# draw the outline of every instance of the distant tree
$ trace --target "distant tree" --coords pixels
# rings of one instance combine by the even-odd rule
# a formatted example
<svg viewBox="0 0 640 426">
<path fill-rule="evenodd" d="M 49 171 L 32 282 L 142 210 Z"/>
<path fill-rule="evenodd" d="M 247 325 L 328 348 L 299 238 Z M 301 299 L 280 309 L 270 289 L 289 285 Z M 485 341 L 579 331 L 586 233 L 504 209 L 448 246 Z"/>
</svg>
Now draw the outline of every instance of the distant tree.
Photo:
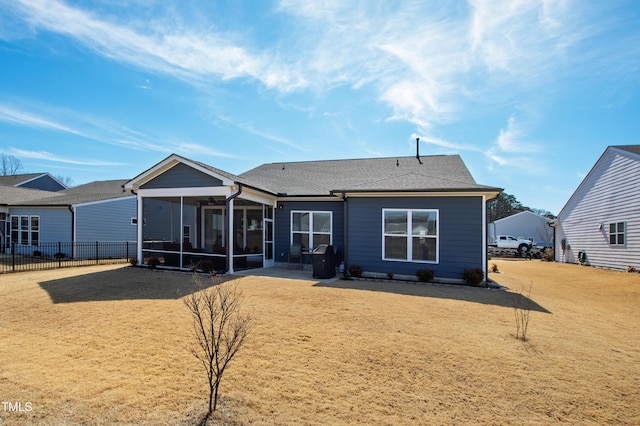
<svg viewBox="0 0 640 426">
<path fill-rule="evenodd" d="M 73 186 L 73 180 L 71 177 L 67 176 L 57 175 L 56 178 L 58 180 L 66 186 L 69 187 Z"/>
<path fill-rule="evenodd" d="M 549 219 L 554 219 L 557 217 L 556 216 L 552 214 L 552 213 L 545 209 L 531 208 L 530 211 L 539 215 L 545 217 Z"/>
<path fill-rule="evenodd" d="M 13 156 L 2 153 L 0 156 L 0 175 L 5 176 L 9 176 L 17 174 L 22 169 L 22 165 L 21 160 Z"/>
<path fill-rule="evenodd" d="M 487 203 L 487 217 L 489 223 L 529 209 L 521 204 L 513 195 L 503 192 L 494 199 Z"/>
</svg>

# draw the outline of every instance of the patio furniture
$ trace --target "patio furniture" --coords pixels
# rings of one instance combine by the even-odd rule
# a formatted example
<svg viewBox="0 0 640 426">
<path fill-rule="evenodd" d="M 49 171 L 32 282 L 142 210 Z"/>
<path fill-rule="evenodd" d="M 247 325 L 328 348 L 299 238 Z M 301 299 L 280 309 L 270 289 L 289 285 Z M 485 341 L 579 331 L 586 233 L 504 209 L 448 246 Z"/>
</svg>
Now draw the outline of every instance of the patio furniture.
<svg viewBox="0 0 640 426">
<path fill-rule="evenodd" d="M 290 268 L 292 263 L 297 265 L 299 269 L 302 269 L 302 258 L 303 260 L 302 252 L 302 248 L 300 244 L 294 244 L 290 246 L 288 257 L 288 268 Z"/>
</svg>

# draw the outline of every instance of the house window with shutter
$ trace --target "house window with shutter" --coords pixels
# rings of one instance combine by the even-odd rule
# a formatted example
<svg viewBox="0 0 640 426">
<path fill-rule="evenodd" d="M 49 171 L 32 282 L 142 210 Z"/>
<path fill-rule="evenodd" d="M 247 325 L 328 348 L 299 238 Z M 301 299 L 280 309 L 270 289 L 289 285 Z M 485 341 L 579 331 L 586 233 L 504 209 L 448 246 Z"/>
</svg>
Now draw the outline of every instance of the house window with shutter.
<svg viewBox="0 0 640 426">
<path fill-rule="evenodd" d="M 609 241 L 610 245 L 626 245 L 626 226 L 625 222 L 617 222 L 615 223 L 609 223 Z"/>
</svg>

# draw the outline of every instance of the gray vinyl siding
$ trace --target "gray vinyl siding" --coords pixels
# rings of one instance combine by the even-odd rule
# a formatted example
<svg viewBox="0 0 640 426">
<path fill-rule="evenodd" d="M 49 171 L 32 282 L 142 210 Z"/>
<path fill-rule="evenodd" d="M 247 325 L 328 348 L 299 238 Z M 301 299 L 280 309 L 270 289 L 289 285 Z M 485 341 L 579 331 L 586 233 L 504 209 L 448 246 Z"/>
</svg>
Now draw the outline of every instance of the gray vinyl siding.
<svg viewBox="0 0 640 426">
<path fill-rule="evenodd" d="M 279 201 L 275 209 L 274 228 L 274 258 L 276 262 L 287 262 L 291 238 L 291 211 L 331 211 L 333 220 L 332 239 L 333 244 L 338 250 L 338 259 L 342 259 L 344 247 L 344 206 L 343 202 L 317 202 L 307 201 L 301 202 Z"/>
<path fill-rule="evenodd" d="M 136 226 L 131 224 L 131 219 L 136 217 L 136 197 L 128 197 L 102 202 L 78 206 L 76 209 L 76 236 L 75 240 L 78 242 L 88 242 L 98 241 L 102 242 L 113 241 L 136 241 L 137 235 Z"/>
<path fill-rule="evenodd" d="M 373 272 L 415 275 L 418 269 L 428 268 L 433 270 L 436 277 L 461 279 L 465 268 L 483 268 L 482 255 L 484 249 L 482 211 L 482 197 L 478 197 L 368 198 L 348 198 L 348 241 L 347 245 L 348 255 L 348 265 L 360 265 L 364 271 Z M 410 209 L 435 209 L 439 211 L 439 263 L 420 263 L 383 260 L 382 211 L 387 208 Z"/>
<path fill-rule="evenodd" d="M 49 176 L 45 175 L 20 185 L 18 187 L 25 188 L 29 188 L 56 192 L 65 189 L 61 184 Z"/>
<path fill-rule="evenodd" d="M 556 260 L 569 263 L 578 263 L 578 252 L 585 251 L 587 258 L 587 264 L 599 267 L 624 270 L 629 266 L 640 267 L 640 156 L 608 148 L 585 178 L 558 216 L 559 224 L 556 235 Z M 609 223 L 626 222 L 626 245 L 618 246 L 609 244 Z"/>
<path fill-rule="evenodd" d="M 222 181 L 204 173 L 194 169 L 184 164 L 180 163 L 143 185 L 141 189 L 177 188 L 208 187 L 218 186 L 222 185 Z"/>
<path fill-rule="evenodd" d="M 40 217 L 39 225 L 40 227 L 40 243 L 65 242 L 72 242 L 72 214 L 68 207 L 37 208 L 11 208 L 10 215 L 27 215 L 31 216 L 36 215 Z"/>
</svg>

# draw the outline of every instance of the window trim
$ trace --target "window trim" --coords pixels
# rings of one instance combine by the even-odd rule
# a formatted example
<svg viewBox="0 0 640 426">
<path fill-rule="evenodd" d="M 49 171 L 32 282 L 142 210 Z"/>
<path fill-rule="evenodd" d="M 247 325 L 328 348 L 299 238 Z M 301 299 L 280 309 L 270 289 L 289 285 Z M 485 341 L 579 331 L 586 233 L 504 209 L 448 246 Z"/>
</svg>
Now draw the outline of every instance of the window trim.
<svg viewBox="0 0 640 426">
<path fill-rule="evenodd" d="M 11 215 L 9 221 L 9 245 L 14 244 L 18 246 L 36 246 L 40 244 L 41 224 L 40 215 Z M 23 244 L 23 233 L 27 236 L 26 240 L 26 244 Z M 23 220 L 26 220 L 27 225 L 23 230 Z M 37 224 L 37 229 L 34 229 L 34 218 Z M 14 217 L 17 222 L 14 228 Z M 37 235 L 37 239 L 33 237 Z"/>
<path fill-rule="evenodd" d="M 291 210 L 290 215 L 290 245 L 294 244 L 293 243 L 293 238 L 294 234 L 308 234 L 309 238 L 309 247 L 305 248 L 310 251 L 316 247 L 313 243 L 313 234 L 324 235 L 329 235 L 329 245 L 333 245 L 333 232 L 334 228 L 333 223 L 333 211 L 329 210 Z M 313 232 L 313 215 L 316 213 L 329 214 L 329 218 L 330 232 Z M 294 231 L 293 227 L 294 221 L 294 213 L 305 214 L 309 214 L 309 231 Z"/>
<path fill-rule="evenodd" d="M 626 239 L 627 231 L 627 223 L 623 221 L 618 222 L 610 222 L 608 225 L 608 240 L 609 246 L 616 247 L 625 247 L 627 242 L 627 237 Z M 621 224 L 624 231 L 621 232 L 618 230 Z M 623 242 L 619 243 L 621 235 Z M 612 232 L 612 225 L 616 230 Z"/>
<path fill-rule="evenodd" d="M 439 264 L 439 253 L 440 255 L 439 244 L 440 240 L 439 235 L 439 227 L 440 223 L 439 218 L 439 209 L 426 209 L 404 208 L 382 208 L 382 251 L 381 256 L 383 261 L 400 262 L 405 262 L 423 264 Z M 414 212 L 418 212 L 435 213 L 436 217 L 435 236 L 427 235 L 423 238 L 428 238 L 435 239 L 435 243 L 436 251 L 435 260 L 413 260 L 413 239 L 417 237 L 412 234 L 412 220 Z M 385 231 L 385 216 L 386 212 L 405 212 L 407 215 L 407 231 L 403 234 L 387 234 Z M 385 241 L 386 237 L 401 237 L 406 238 L 407 244 L 406 259 L 388 258 L 385 256 L 386 250 L 386 246 Z"/>
</svg>

